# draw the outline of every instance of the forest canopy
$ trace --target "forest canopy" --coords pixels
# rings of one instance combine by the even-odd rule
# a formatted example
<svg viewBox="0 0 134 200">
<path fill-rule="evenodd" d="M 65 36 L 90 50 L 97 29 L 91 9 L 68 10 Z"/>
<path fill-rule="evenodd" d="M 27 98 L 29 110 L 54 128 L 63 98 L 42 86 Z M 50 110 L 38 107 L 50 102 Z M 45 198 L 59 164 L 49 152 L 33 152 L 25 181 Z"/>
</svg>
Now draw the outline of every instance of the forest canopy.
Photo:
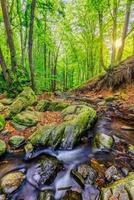
<svg viewBox="0 0 134 200">
<path fill-rule="evenodd" d="M 134 0 L 49 0 L 1 0 L 0 15 L 0 62 L 1 66 L 0 85 L 0 90 L 10 89 L 15 87 L 20 91 L 24 84 L 31 84 L 34 90 L 47 91 L 54 91 L 59 90 L 64 91 L 78 86 L 84 83 L 88 80 L 100 74 L 104 74 L 108 69 L 116 67 L 121 61 L 129 56 L 134 54 Z"/>
</svg>

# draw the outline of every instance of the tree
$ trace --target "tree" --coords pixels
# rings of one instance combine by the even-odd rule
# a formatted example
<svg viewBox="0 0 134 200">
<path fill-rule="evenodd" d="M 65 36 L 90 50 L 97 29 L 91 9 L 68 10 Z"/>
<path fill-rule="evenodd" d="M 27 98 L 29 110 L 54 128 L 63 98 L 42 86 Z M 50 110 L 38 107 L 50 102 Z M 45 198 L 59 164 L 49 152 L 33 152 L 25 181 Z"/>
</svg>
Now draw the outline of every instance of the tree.
<svg viewBox="0 0 134 200">
<path fill-rule="evenodd" d="M 7 37 L 7 39 L 10 51 L 11 59 L 12 70 L 15 71 L 16 71 L 17 64 L 16 55 L 15 44 L 14 46 L 13 35 L 12 30 L 9 17 L 8 13 L 7 2 L 6 0 L 1 0 L 1 4 L 3 16 L 5 26 Z"/>
<path fill-rule="evenodd" d="M 33 59 L 32 51 L 33 49 L 33 32 L 34 20 L 35 14 L 36 0 L 32 0 L 31 7 L 30 21 L 29 34 L 29 43 L 28 41 L 29 47 L 29 64 L 31 76 L 31 81 L 33 90 L 35 90 L 35 81 L 34 74 Z"/>
</svg>

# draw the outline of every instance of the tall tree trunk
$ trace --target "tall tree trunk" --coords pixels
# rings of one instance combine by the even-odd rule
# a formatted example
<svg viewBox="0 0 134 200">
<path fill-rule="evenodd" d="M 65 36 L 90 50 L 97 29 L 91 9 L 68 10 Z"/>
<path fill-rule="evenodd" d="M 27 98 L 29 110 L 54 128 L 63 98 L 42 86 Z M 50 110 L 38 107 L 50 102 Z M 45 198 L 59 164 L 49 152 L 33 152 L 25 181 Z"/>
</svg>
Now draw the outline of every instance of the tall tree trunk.
<svg viewBox="0 0 134 200">
<path fill-rule="evenodd" d="M 102 67 L 106 72 L 106 68 L 104 63 L 103 54 L 103 49 L 104 51 L 103 46 L 104 39 L 103 34 L 103 15 L 99 10 L 98 14 L 99 18 L 99 26 L 100 40 L 100 47 L 99 58 L 100 70 L 100 72 Z"/>
<path fill-rule="evenodd" d="M 45 85 L 46 88 L 46 82 L 47 74 L 46 76 L 47 72 L 47 49 L 46 40 L 46 36 L 47 22 L 46 24 L 47 17 L 47 13 L 45 13 L 44 19 L 45 17 L 44 31 L 45 36 L 44 47 L 44 71 Z"/>
<path fill-rule="evenodd" d="M 122 58 L 123 53 L 125 44 L 125 41 L 127 34 L 129 23 L 130 13 L 132 2 L 132 0 L 127 0 L 126 9 L 125 19 L 124 23 L 123 32 L 122 30 L 121 44 L 122 44 L 118 51 L 117 58 L 117 64 L 120 63 L 120 62 Z"/>
<path fill-rule="evenodd" d="M 118 5 L 117 0 L 113 0 L 113 23 L 112 38 L 112 47 L 111 62 L 111 69 L 115 64 L 116 50 L 116 43 L 117 29 L 117 17 Z"/>
<path fill-rule="evenodd" d="M 11 59 L 12 70 L 15 71 L 16 71 L 17 62 L 16 59 L 16 53 L 13 39 L 13 35 L 12 31 L 9 17 L 8 12 L 7 4 L 6 0 L 1 0 L 1 4 L 3 16 L 5 26 L 7 37 L 7 39 L 10 51 Z"/>
<path fill-rule="evenodd" d="M 34 74 L 33 59 L 32 53 L 33 47 L 33 32 L 34 20 L 35 8 L 36 4 L 36 0 L 32 0 L 31 7 L 30 21 L 29 34 L 29 64 L 31 77 L 32 89 L 35 90 L 35 79 Z"/>
<path fill-rule="evenodd" d="M 0 49 L 0 65 L 1 65 L 4 78 L 8 85 L 11 83 L 11 80 L 9 75 L 7 66 L 5 62 L 3 54 L 1 48 Z"/>
</svg>

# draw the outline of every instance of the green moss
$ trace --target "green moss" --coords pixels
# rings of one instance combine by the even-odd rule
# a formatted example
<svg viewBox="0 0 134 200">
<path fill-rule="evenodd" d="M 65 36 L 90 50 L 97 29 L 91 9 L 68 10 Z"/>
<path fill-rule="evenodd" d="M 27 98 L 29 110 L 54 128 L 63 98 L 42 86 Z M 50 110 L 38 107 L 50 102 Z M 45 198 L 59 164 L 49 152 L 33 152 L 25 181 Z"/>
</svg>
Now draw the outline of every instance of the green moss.
<svg viewBox="0 0 134 200">
<path fill-rule="evenodd" d="M 19 147 L 23 142 L 24 144 L 25 138 L 24 136 L 16 136 L 18 135 L 10 137 L 9 142 L 10 145 L 14 147 Z"/>
<path fill-rule="evenodd" d="M 0 114 L 0 131 L 3 130 L 6 124 L 4 117 Z"/>
<path fill-rule="evenodd" d="M 113 144 L 113 142 L 114 142 L 112 137 L 102 133 L 97 133 L 94 138 L 93 141 L 93 148 L 98 148 L 99 149 L 104 148 L 108 148 L 108 149 L 112 148 Z"/>
<path fill-rule="evenodd" d="M 6 143 L 4 141 L 0 140 L 0 156 L 2 156 L 6 151 Z"/>
</svg>

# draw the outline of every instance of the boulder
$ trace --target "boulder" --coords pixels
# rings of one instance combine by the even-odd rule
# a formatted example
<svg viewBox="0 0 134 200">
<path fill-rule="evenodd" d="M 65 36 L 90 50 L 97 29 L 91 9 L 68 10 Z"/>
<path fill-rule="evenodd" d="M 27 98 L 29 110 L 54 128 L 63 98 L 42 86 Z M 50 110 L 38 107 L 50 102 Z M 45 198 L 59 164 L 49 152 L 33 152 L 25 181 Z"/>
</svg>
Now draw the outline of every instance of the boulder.
<svg viewBox="0 0 134 200">
<path fill-rule="evenodd" d="M 0 131 L 3 130 L 6 124 L 4 117 L 0 114 Z"/>
<path fill-rule="evenodd" d="M 93 141 L 93 148 L 98 149 L 106 149 L 104 148 L 108 149 L 111 149 L 114 143 L 114 141 L 112 137 L 108 135 L 101 133 L 97 133 L 94 138 Z"/>
<path fill-rule="evenodd" d="M 28 111 L 23 111 L 15 116 L 14 118 L 13 116 L 13 121 L 12 119 L 13 123 L 14 123 L 27 127 L 31 127 L 36 125 L 38 123 L 39 119 L 39 114 L 36 112 L 31 111 L 27 110 Z"/>
<path fill-rule="evenodd" d="M 107 181 L 111 182 L 113 180 L 118 180 L 122 177 L 121 174 L 120 174 L 115 166 L 112 166 L 108 168 L 105 173 L 105 178 L 106 176 Z"/>
<path fill-rule="evenodd" d="M 27 107 L 32 105 L 36 103 L 37 99 L 35 94 L 33 90 L 29 87 L 25 87 L 25 89 L 19 94 L 11 105 L 8 110 L 7 118 L 11 118 L 15 115 L 19 113 L 23 110 L 27 108 Z"/>
<path fill-rule="evenodd" d="M 0 186 L 2 190 L 5 194 L 9 194 L 13 192 L 19 188 L 22 184 L 23 180 L 24 182 L 25 176 L 21 171 L 15 171 L 7 174 L 3 177 L 2 178 L 0 182 Z"/>
<path fill-rule="evenodd" d="M 97 115 L 96 116 L 96 111 L 92 108 L 87 106 L 79 105 L 73 105 L 75 106 L 70 106 L 63 110 L 62 114 L 64 118 L 64 122 L 62 124 L 56 125 L 52 125 L 46 126 L 37 131 L 29 137 L 29 141 L 35 146 L 39 146 L 40 145 L 44 146 L 48 146 L 55 147 L 53 148 L 59 147 L 63 149 L 72 149 L 80 140 L 83 134 L 86 130 L 90 129 L 94 122 L 95 122 Z M 66 119 L 68 115 L 69 117 L 70 115 L 70 120 Z M 71 115 L 71 109 L 72 111 L 72 118 Z"/>
<path fill-rule="evenodd" d="M 8 141 L 10 145 L 11 146 L 15 148 L 17 148 L 24 144 L 25 142 L 25 137 L 23 136 L 16 136 L 18 135 L 10 137 L 9 141 Z"/>
<path fill-rule="evenodd" d="M 1 102 L 0 104 L 0 112 L 2 112 L 5 108 L 5 107 Z"/>
<path fill-rule="evenodd" d="M 2 98 L 4 99 L 0 99 L 0 103 L 2 103 L 4 105 L 11 105 L 13 103 L 13 99 L 7 98 Z"/>
<path fill-rule="evenodd" d="M 101 199 L 104 200 L 116 199 L 120 200 L 124 199 L 122 200 L 129 200 L 134 199 L 134 174 L 133 172 L 131 173 L 126 177 L 114 182 L 115 183 L 111 184 L 105 188 L 102 188 L 101 195 Z"/>
<path fill-rule="evenodd" d="M 2 156 L 6 151 L 6 143 L 4 141 L 0 140 L 0 156 Z"/>
<path fill-rule="evenodd" d="M 35 186 L 40 189 L 44 186 L 44 184 L 50 185 L 54 180 L 57 174 L 60 170 L 61 168 L 61 164 L 56 158 L 45 156 L 40 156 L 42 157 L 38 157 L 38 159 L 34 161 L 33 165 L 30 167 L 29 168 L 27 172 L 27 180 L 34 186 Z"/>
<path fill-rule="evenodd" d="M 68 191 L 64 194 L 66 195 L 60 200 L 82 200 L 82 196 L 81 193 L 74 191 L 70 191 L 72 190 Z"/>
<path fill-rule="evenodd" d="M 46 100 L 42 100 L 40 101 L 39 101 L 36 107 L 36 110 L 41 112 L 48 111 L 61 111 L 67 107 L 68 105 L 68 104 L 62 101 L 54 101 Z"/>
<path fill-rule="evenodd" d="M 52 191 L 43 191 L 41 192 L 40 193 L 38 199 L 39 200 L 55 200 L 54 195 Z"/>
</svg>

